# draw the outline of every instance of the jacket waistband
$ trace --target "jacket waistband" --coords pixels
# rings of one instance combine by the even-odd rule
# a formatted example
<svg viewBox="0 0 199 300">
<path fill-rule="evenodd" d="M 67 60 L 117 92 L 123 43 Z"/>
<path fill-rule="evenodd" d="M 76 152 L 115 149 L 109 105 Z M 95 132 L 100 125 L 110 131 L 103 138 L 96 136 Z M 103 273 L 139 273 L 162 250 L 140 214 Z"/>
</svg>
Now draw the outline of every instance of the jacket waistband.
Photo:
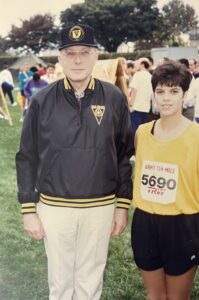
<svg viewBox="0 0 199 300">
<path fill-rule="evenodd" d="M 72 199 L 60 197 L 49 196 L 41 193 L 40 196 L 40 201 L 45 204 L 52 206 L 65 207 L 81 208 L 85 208 L 101 206 L 109 205 L 115 203 L 115 194 L 110 195 L 108 196 L 88 199 L 82 199 L 76 198 L 78 199 Z"/>
</svg>

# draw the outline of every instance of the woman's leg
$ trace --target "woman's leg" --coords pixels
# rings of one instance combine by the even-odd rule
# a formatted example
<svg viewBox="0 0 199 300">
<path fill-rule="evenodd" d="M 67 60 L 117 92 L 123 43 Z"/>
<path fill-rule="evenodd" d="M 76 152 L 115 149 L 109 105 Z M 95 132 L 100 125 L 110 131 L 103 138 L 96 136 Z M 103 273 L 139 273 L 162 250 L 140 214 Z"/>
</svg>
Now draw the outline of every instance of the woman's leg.
<svg viewBox="0 0 199 300">
<path fill-rule="evenodd" d="M 163 268 L 161 268 L 154 271 L 147 271 L 141 270 L 141 274 L 143 278 L 144 284 L 146 288 L 147 294 L 147 299 L 150 300 L 167 300 L 166 287 L 166 276 Z"/>
<path fill-rule="evenodd" d="M 183 274 L 178 276 L 174 276 L 166 275 L 166 279 L 167 299 L 169 300 L 190 300 L 191 294 L 191 292 L 195 276 L 197 268 L 196 266 Z"/>
</svg>

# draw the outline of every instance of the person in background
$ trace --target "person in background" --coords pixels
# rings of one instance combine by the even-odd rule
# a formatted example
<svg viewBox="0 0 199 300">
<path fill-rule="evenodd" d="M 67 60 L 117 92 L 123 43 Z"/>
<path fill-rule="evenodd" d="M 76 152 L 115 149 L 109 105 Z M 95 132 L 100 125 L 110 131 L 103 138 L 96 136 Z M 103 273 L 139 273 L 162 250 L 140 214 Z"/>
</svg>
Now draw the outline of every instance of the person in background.
<svg viewBox="0 0 199 300">
<path fill-rule="evenodd" d="M 57 80 L 58 80 L 58 79 L 55 72 L 55 66 L 53 64 L 49 64 L 46 69 L 46 74 L 40 77 L 44 80 L 49 84 Z"/>
<path fill-rule="evenodd" d="M 38 70 L 36 66 L 32 66 L 31 65 L 30 70 L 33 74 L 37 72 L 38 72 Z"/>
<path fill-rule="evenodd" d="M 35 72 L 36 73 L 33 73 L 32 79 L 31 79 L 25 84 L 24 89 L 24 94 L 27 100 L 26 104 L 26 108 L 27 108 L 30 101 L 30 98 L 34 95 L 41 89 L 47 86 L 48 84 L 45 80 L 41 79 L 39 73 Z"/>
<path fill-rule="evenodd" d="M 37 63 L 39 64 L 36 64 L 37 72 L 38 72 L 40 76 L 42 76 L 46 74 L 46 70 L 45 69 L 41 63 Z"/>
<path fill-rule="evenodd" d="M 150 108 L 151 106 L 152 90 L 151 79 L 151 75 L 148 70 L 150 66 L 150 63 L 147 58 L 140 58 L 136 63 L 136 68 L 137 70 L 135 74 L 134 74 L 129 86 L 130 90 L 129 104 L 131 113 L 130 114 L 133 134 L 133 137 L 139 125 L 148 122 Z"/>
<path fill-rule="evenodd" d="M 194 117 L 194 121 L 198 123 L 199 123 L 199 77 L 195 79 L 195 83 L 196 95 L 195 104 Z"/>
<path fill-rule="evenodd" d="M 4 65 L 4 69 L 0 72 L 0 85 L 1 83 L 2 90 L 5 96 L 8 95 L 10 102 L 12 106 L 16 106 L 17 104 L 14 99 L 12 92 L 14 88 L 14 84 L 12 75 L 10 71 L 9 70 L 7 65 Z"/>
<path fill-rule="evenodd" d="M 135 72 L 136 72 L 134 62 L 132 61 L 127 61 L 127 64 L 125 72 L 126 74 L 126 79 L 125 77 L 126 81 L 128 90 L 128 98 L 127 98 L 128 100 L 129 112 L 131 108 L 130 103 L 130 98 L 131 92 L 130 83 L 132 79 Z"/>
<path fill-rule="evenodd" d="M 164 58 L 160 58 L 158 64 L 159 65 L 161 65 L 165 63 L 165 62 L 169 62 L 171 60 L 167 57 L 162 57 Z"/>
<path fill-rule="evenodd" d="M 124 77 L 127 83 L 128 79 L 128 76 L 126 72 L 127 66 L 127 61 L 125 57 L 119 57 L 119 62 L 122 69 L 122 72 Z"/>
<path fill-rule="evenodd" d="M 59 63 L 58 61 L 55 65 L 55 70 L 56 78 L 59 79 L 63 79 L 65 76 L 63 72 L 63 69 Z"/>
<path fill-rule="evenodd" d="M 19 88 L 21 95 L 22 102 L 21 104 L 22 108 L 22 112 L 24 108 L 26 103 L 26 98 L 24 92 L 24 86 L 26 85 L 27 81 L 31 79 L 33 75 L 34 74 L 30 71 L 29 66 L 29 64 L 27 63 L 25 63 L 22 69 L 19 73 L 18 79 L 19 83 Z"/>
<path fill-rule="evenodd" d="M 18 198 L 22 206 L 24 229 L 31 238 L 37 240 L 44 239 L 45 247 L 48 260 L 48 278 L 50 294 L 49 300 L 99 300 L 102 292 L 104 270 L 106 263 L 110 236 L 117 236 L 122 234 L 127 225 L 128 217 L 128 210 L 132 197 L 132 168 L 129 160 L 133 153 L 133 144 L 129 114 L 126 96 L 115 86 L 109 83 L 95 79 L 91 76 L 93 68 L 98 58 L 98 51 L 93 28 L 87 25 L 78 24 L 64 28 L 61 32 L 59 62 L 63 69 L 65 77 L 51 84 L 33 96 L 24 123 L 19 151 L 16 156 L 18 186 L 19 190 Z"/>
<path fill-rule="evenodd" d="M 151 56 L 147 56 L 146 58 L 148 59 L 150 63 L 149 72 L 152 74 L 155 69 L 154 60 Z"/>
<path fill-rule="evenodd" d="M 133 202 L 135 209 L 132 225 L 132 245 L 135 262 L 139 268 L 147 291 L 147 299 L 154 300 L 189 300 L 195 275 L 199 261 L 199 169 L 199 126 L 182 115 L 182 105 L 188 91 L 192 76 L 186 67 L 178 62 L 168 62 L 156 68 L 152 76 L 152 84 L 156 103 L 160 112 L 160 119 L 140 126 L 137 131 L 135 140 L 136 154 L 134 180 Z"/>
<path fill-rule="evenodd" d="M 19 78 L 18 76 L 19 84 L 19 88 L 22 96 L 25 97 L 24 92 L 24 87 L 27 82 L 27 81 L 31 79 L 33 75 L 33 73 L 34 72 L 30 71 L 29 64 L 27 63 L 25 63 L 22 69 L 19 73 Z"/>
<path fill-rule="evenodd" d="M 198 78 L 199 76 L 199 70 L 198 65 L 196 59 L 192 58 L 191 58 L 188 60 L 189 64 L 189 69 L 192 74 L 194 77 L 194 78 Z"/>
<path fill-rule="evenodd" d="M 194 120 L 194 114 L 196 98 L 197 90 L 197 84 L 193 75 L 192 76 L 192 78 L 186 98 L 183 103 L 183 107 L 182 114 L 186 117 L 192 121 Z M 182 64 L 189 70 L 189 63 L 188 59 L 184 58 L 180 58 L 182 59 L 177 60 Z M 191 72 L 189 73 L 193 74 Z"/>
<path fill-rule="evenodd" d="M 126 79 L 127 83 L 127 87 L 129 88 L 130 82 L 131 81 L 133 76 L 135 72 L 135 68 L 134 63 L 133 61 L 127 61 L 126 69 L 125 71 L 127 75 Z"/>
</svg>

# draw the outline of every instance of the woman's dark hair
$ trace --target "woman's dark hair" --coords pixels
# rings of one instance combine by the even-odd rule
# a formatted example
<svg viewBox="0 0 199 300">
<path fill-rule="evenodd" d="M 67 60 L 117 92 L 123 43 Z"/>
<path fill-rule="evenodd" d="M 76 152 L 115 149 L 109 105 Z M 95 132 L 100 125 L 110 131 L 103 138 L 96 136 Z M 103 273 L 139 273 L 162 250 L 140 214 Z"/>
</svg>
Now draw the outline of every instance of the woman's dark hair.
<svg viewBox="0 0 199 300">
<path fill-rule="evenodd" d="M 134 68 L 134 63 L 132 62 L 127 62 L 127 68 Z"/>
<path fill-rule="evenodd" d="M 33 75 L 33 79 L 36 83 L 37 82 L 40 80 L 40 76 L 38 72 L 35 72 Z"/>
<path fill-rule="evenodd" d="M 152 65 L 154 64 L 154 59 L 150 56 L 145 57 L 149 60 Z"/>
<path fill-rule="evenodd" d="M 149 62 L 145 61 L 147 60 L 143 60 L 139 63 L 142 64 L 143 64 L 146 70 L 147 69 L 148 70 L 150 66 Z"/>
<path fill-rule="evenodd" d="M 152 83 L 153 90 L 154 92 L 157 86 L 158 85 L 175 86 L 180 86 L 185 93 L 189 88 L 190 83 L 192 79 L 192 76 L 190 72 L 185 66 L 178 62 L 172 61 L 168 61 L 170 62 L 165 62 L 164 64 L 157 67 L 153 72 L 151 81 Z"/>
<path fill-rule="evenodd" d="M 30 69 L 31 72 L 33 73 L 38 72 L 38 70 L 36 66 L 32 66 Z"/>
<path fill-rule="evenodd" d="M 184 65 L 188 68 L 189 68 L 189 63 L 188 59 L 184 58 L 182 58 L 178 60 L 179 62 L 180 63 Z"/>
</svg>

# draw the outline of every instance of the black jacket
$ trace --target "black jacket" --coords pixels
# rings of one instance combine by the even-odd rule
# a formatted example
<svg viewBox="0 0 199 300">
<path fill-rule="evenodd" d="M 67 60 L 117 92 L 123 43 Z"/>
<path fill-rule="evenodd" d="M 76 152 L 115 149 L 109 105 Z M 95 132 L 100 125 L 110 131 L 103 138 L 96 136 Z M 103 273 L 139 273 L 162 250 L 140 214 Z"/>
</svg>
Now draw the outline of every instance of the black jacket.
<svg viewBox="0 0 199 300">
<path fill-rule="evenodd" d="M 131 165 L 129 160 L 133 152 L 133 143 L 129 115 L 126 98 L 119 89 L 111 84 L 101 81 L 92 79 L 81 101 L 81 108 L 68 81 L 64 79 L 56 82 L 38 92 L 32 99 L 23 126 L 19 151 L 16 156 L 18 190 L 19 188 L 18 198 L 25 212 L 33 212 L 34 204 L 40 200 L 47 204 L 59 206 L 85 207 L 112 204 L 116 195 L 119 207 L 128 208 L 132 197 Z"/>
</svg>

